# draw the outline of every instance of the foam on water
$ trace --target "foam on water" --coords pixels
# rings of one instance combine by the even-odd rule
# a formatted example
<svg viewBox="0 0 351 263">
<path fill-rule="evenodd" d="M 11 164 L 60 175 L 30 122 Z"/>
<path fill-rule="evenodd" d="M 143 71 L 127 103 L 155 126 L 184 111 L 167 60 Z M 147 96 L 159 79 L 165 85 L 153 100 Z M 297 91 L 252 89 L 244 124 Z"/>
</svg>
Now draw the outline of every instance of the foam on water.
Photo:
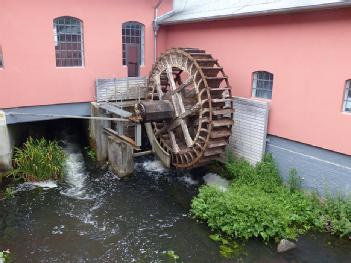
<svg viewBox="0 0 351 263">
<path fill-rule="evenodd" d="M 167 172 L 169 170 L 160 162 L 162 161 L 156 160 L 150 160 L 142 163 L 142 166 L 145 171 L 161 173 Z"/>
<path fill-rule="evenodd" d="M 229 181 L 223 178 L 217 174 L 213 173 L 207 173 L 203 178 L 204 181 L 207 185 L 214 186 L 223 191 L 225 191 L 228 189 L 229 185 Z"/>
<path fill-rule="evenodd" d="M 27 184 L 32 185 L 38 187 L 40 187 L 46 189 L 56 188 L 58 186 L 57 183 L 57 182 L 50 180 L 46 181 L 38 182 L 28 182 L 24 184 Z"/>
<path fill-rule="evenodd" d="M 190 174 L 186 173 L 184 176 L 180 177 L 179 178 L 178 180 L 185 183 L 187 185 L 198 185 L 199 183 L 198 181 L 193 179 Z"/>
<path fill-rule="evenodd" d="M 30 190 L 32 190 L 39 187 L 44 189 L 45 190 L 54 188 L 58 187 L 57 182 L 49 180 L 48 181 L 36 182 L 26 182 L 21 184 L 16 187 L 15 192 L 25 191 Z"/>
</svg>

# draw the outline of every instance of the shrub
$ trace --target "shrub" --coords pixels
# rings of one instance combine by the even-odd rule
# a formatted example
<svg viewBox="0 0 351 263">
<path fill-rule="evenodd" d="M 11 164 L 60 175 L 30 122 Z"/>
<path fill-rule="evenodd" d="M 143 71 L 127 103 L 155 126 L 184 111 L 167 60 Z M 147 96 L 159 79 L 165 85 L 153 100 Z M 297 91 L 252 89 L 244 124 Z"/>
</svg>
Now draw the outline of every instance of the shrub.
<svg viewBox="0 0 351 263">
<path fill-rule="evenodd" d="M 299 234 L 303 234 L 313 226 L 318 214 L 314 212 L 312 202 L 299 193 L 291 193 L 288 189 L 282 188 L 273 194 L 265 191 L 264 188 L 234 183 L 227 192 L 223 192 L 214 187 L 206 186 L 201 188 L 199 194 L 192 202 L 192 212 L 199 219 L 207 222 L 210 228 L 214 230 L 218 230 L 230 236 L 243 239 L 247 239 L 255 237 L 259 237 L 265 240 L 285 238 L 296 239 Z"/>
<path fill-rule="evenodd" d="M 277 187 L 281 185 L 281 179 L 276 165 L 274 160 L 270 154 L 265 156 L 263 161 L 254 166 L 245 160 L 240 159 L 229 162 L 225 165 L 231 178 L 234 179 L 237 183 L 254 186 L 260 186 L 267 191 L 272 191 Z"/>
<path fill-rule="evenodd" d="M 348 198 L 340 196 L 333 197 L 332 195 L 328 194 L 325 200 L 322 204 L 323 218 L 327 225 L 327 229 L 333 234 L 339 235 L 341 237 L 346 237 L 351 235 L 351 199 L 349 196 Z"/>
<path fill-rule="evenodd" d="M 8 174 L 12 176 L 16 179 L 22 179 L 26 181 L 41 181 L 51 179 L 55 180 L 60 179 L 63 174 L 65 155 L 62 149 L 56 141 L 49 141 L 44 138 L 38 139 L 34 139 L 30 137 L 24 144 L 22 148 L 15 148 L 14 158 L 13 163 L 15 168 Z"/>
<path fill-rule="evenodd" d="M 254 166 L 243 160 L 232 160 L 225 165 L 230 177 L 234 179 L 227 191 L 223 192 L 214 187 L 202 185 L 197 196 L 193 199 L 191 211 L 196 218 L 206 222 L 212 230 L 219 231 L 231 237 L 246 239 L 257 237 L 267 241 L 273 239 L 278 240 L 282 238 L 295 239 L 300 235 L 311 229 L 324 230 L 328 219 L 331 223 L 332 227 L 331 231 L 343 236 L 351 234 L 351 202 L 343 199 L 328 198 L 325 203 L 321 203 L 318 196 L 314 194 L 309 195 L 299 191 L 301 184 L 301 179 L 297 176 L 297 172 L 291 172 L 288 187 L 283 184 L 276 165 L 272 157 L 268 154 L 263 161 Z"/>
<path fill-rule="evenodd" d="M 254 176 L 255 170 L 253 166 L 247 161 L 242 159 L 232 159 L 232 161 L 230 161 L 225 164 L 225 168 L 226 168 L 230 177 L 230 179 L 239 179 L 244 177 L 248 178 L 252 178 Z"/>
<path fill-rule="evenodd" d="M 301 190 L 302 184 L 302 180 L 297 174 L 297 170 L 294 168 L 289 171 L 289 177 L 287 183 L 288 186 L 291 192 L 295 192 L 296 191 Z"/>
</svg>

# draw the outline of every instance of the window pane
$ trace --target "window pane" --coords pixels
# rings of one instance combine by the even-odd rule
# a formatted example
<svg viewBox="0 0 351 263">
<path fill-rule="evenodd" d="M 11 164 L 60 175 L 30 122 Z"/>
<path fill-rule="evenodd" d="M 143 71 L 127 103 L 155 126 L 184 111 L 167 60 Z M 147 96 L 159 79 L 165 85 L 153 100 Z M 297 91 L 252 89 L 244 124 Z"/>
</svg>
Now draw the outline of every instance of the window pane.
<svg viewBox="0 0 351 263">
<path fill-rule="evenodd" d="M 258 71 L 260 72 L 255 72 L 253 76 L 253 91 L 254 89 L 253 96 L 261 98 L 270 99 L 272 98 L 273 78 L 273 74 L 268 72 L 262 71 Z"/>
<path fill-rule="evenodd" d="M 61 67 L 82 66 L 82 59 L 83 55 L 82 44 L 82 24 L 80 20 L 72 17 L 61 17 L 54 20 L 55 47 L 56 51 L 56 66 Z"/>
<path fill-rule="evenodd" d="M 272 82 L 270 81 L 265 81 L 264 84 L 264 89 L 268 90 L 272 90 Z"/>
<path fill-rule="evenodd" d="M 345 109 L 344 110 L 348 112 L 351 112 L 351 100 L 347 100 L 346 102 L 345 100 Z"/>
<path fill-rule="evenodd" d="M 351 89 L 348 89 L 347 96 L 348 99 L 351 99 Z"/>
</svg>

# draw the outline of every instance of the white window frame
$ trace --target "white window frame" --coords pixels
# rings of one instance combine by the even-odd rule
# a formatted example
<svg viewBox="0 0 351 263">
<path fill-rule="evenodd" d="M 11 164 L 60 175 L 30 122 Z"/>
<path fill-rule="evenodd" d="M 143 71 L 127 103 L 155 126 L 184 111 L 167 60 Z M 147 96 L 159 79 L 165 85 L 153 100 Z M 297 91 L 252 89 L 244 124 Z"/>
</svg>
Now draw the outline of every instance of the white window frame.
<svg viewBox="0 0 351 263">
<path fill-rule="evenodd" d="M 342 107 L 343 112 L 350 113 L 351 113 L 351 97 L 349 97 L 349 93 L 351 90 L 351 79 L 349 79 L 348 81 L 347 79 L 345 86 L 345 90 L 343 100 L 343 109 Z"/>
<path fill-rule="evenodd" d="M 122 65 L 125 66 L 126 66 L 125 62 L 126 60 L 126 50 L 123 49 L 123 44 L 127 44 L 124 39 L 123 30 L 125 30 L 125 26 L 128 26 L 132 24 L 140 26 L 140 66 L 145 66 L 145 26 L 144 24 L 137 21 L 127 21 L 122 24 Z"/>
<path fill-rule="evenodd" d="M 80 19 L 76 17 L 66 16 L 62 16 L 60 17 L 56 17 L 53 21 L 53 31 L 54 39 L 55 53 L 56 67 L 59 68 L 83 68 L 85 64 L 84 40 L 83 21 Z M 59 24 L 56 22 L 60 19 L 66 19 L 64 18 L 75 20 L 73 21 L 79 22 L 80 29 L 80 54 L 81 58 L 80 61 L 80 65 L 58 65 L 58 60 L 62 62 L 65 59 L 59 58 L 57 56 L 57 51 L 62 53 L 77 52 L 76 50 L 66 50 L 64 49 L 60 50 L 56 50 L 60 43 L 60 41 L 58 38 L 59 32 L 58 34 L 57 26 L 73 26 L 70 24 Z M 72 39 L 71 41 L 67 41 L 65 42 L 71 44 L 75 44 L 79 43 L 79 41 L 74 42 Z M 74 59 L 73 57 L 72 60 Z"/>
<path fill-rule="evenodd" d="M 255 71 L 254 73 L 253 71 L 252 84 L 252 97 L 264 99 L 271 100 L 273 95 L 273 90 L 274 74 L 270 72 L 266 71 Z M 270 82 L 271 84 L 271 89 L 266 89 L 258 88 L 257 85 L 258 81 L 266 82 Z M 266 97 L 257 95 L 257 91 L 263 91 L 270 92 L 270 96 Z M 270 77 L 271 75 L 271 79 L 262 79 L 258 76 L 260 73 L 269 74 Z"/>
</svg>

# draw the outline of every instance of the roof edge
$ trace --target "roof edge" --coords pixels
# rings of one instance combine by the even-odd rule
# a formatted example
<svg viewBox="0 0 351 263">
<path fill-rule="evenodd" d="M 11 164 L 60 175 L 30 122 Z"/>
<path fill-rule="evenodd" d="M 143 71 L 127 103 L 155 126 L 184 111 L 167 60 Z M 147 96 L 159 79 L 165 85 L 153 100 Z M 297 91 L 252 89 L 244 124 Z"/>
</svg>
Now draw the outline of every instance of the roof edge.
<svg viewBox="0 0 351 263">
<path fill-rule="evenodd" d="M 206 17 L 199 17 L 186 19 L 172 20 L 167 20 L 178 14 L 182 12 L 174 12 L 170 16 L 164 17 L 160 17 L 157 21 L 159 25 L 172 25 L 179 24 L 192 23 L 206 21 L 224 20 L 234 18 L 254 17 L 259 16 L 266 16 L 270 15 L 291 13 L 300 12 L 311 12 L 321 10 L 330 10 L 351 7 L 351 1 L 346 3 L 334 3 L 324 4 L 309 6 L 304 6 L 284 8 L 276 9 L 265 11 L 250 12 L 246 13 L 234 14 L 218 15 Z"/>
</svg>

